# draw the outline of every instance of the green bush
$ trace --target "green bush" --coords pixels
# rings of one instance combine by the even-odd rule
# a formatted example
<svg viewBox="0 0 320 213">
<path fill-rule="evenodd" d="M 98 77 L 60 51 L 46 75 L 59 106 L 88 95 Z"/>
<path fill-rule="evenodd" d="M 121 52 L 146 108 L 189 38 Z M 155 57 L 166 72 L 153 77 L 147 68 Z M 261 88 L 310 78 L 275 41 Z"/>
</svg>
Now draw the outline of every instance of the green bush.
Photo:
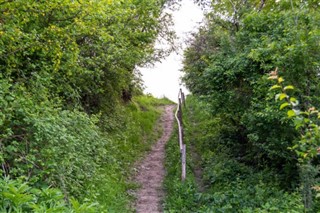
<svg viewBox="0 0 320 213">
<path fill-rule="evenodd" d="M 0 2 L 0 154 L 1 176 L 11 177 L 13 181 L 20 178 L 27 182 L 30 187 L 40 189 L 49 187 L 58 188 L 66 201 L 83 208 L 71 199 L 73 197 L 81 202 L 89 200 L 98 203 L 96 212 L 123 212 L 130 211 L 129 206 L 130 199 L 127 190 L 132 186 L 127 181 L 132 163 L 150 146 L 152 139 L 158 135 L 158 131 L 152 132 L 160 113 L 156 106 L 169 102 L 149 97 L 131 97 L 141 91 L 141 80 L 135 70 L 136 66 L 155 61 L 171 50 L 156 50 L 153 44 L 159 34 L 167 30 L 168 17 L 161 18 L 165 1 L 150 0 L 136 1 L 112 1 L 108 0 L 92 1 L 65 1 L 57 0 L 47 1 L 18 0 Z M 29 211 L 28 207 L 15 206 L 20 211 Z M 166 37 L 170 40 L 174 34 L 168 33 Z M 11 208 L 11 202 L 6 208 Z"/>
<path fill-rule="evenodd" d="M 282 175 L 275 170 L 267 167 L 262 169 L 253 165 L 249 165 L 242 159 L 233 155 L 233 151 L 221 140 L 219 129 L 222 125 L 219 123 L 220 119 L 217 119 L 208 112 L 206 104 L 194 96 L 188 96 L 187 101 L 187 109 L 184 110 L 185 140 L 186 140 L 188 153 L 195 151 L 199 153 L 201 162 L 195 162 L 191 156 L 188 157 L 188 175 L 185 183 L 180 182 L 180 155 L 178 147 L 176 134 L 168 144 L 166 149 L 167 155 L 166 165 L 167 173 L 165 184 L 167 196 L 165 202 L 165 208 L 166 212 L 244 212 L 303 212 L 304 208 L 301 196 L 299 193 L 292 191 L 285 191 L 282 185 Z M 202 167 L 204 187 L 201 192 L 199 190 L 192 171 L 196 165 Z M 193 150 L 190 146 L 194 146 Z"/>
<path fill-rule="evenodd" d="M 39 185 L 46 184 L 62 189 L 67 197 L 69 193 L 75 196 L 84 195 L 83 186 L 87 180 L 91 179 L 95 174 L 99 166 L 111 161 L 107 149 L 109 143 L 108 139 L 104 137 L 96 124 L 98 120 L 94 116 L 90 117 L 86 114 L 76 110 L 64 110 L 59 103 L 53 103 L 47 100 L 39 101 L 33 94 L 26 92 L 24 87 L 19 85 L 11 86 L 7 87 L 7 94 L 4 90 L 0 95 L 0 99 L 5 100 L 0 103 L 5 110 L 1 128 L 2 147 L 1 154 L 1 163 L 5 166 L 4 173 L 13 177 L 25 176 L 31 183 L 35 183 Z M 9 85 L 8 82 L 2 81 L 2 85 L 4 84 Z"/>
<path fill-rule="evenodd" d="M 0 211 L 9 213 L 14 212 L 30 212 L 39 213 L 43 212 L 72 213 L 93 213 L 97 211 L 96 204 L 92 203 L 86 203 L 80 204 L 76 199 L 71 199 L 69 204 L 65 201 L 63 193 L 59 190 L 54 188 L 49 188 L 37 189 L 29 186 L 26 182 L 22 182 L 21 180 L 11 180 L 6 178 L 4 179 L 0 179 Z"/>
<path fill-rule="evenodd" d="M 114 111 L 113 117 L 104 115 L 89 115 L 76 109 L 72 110 L 64 109 L 58 98 L 55 102 L 45 99 L 45 93 L 28 93 L 22 84 L 13 84 L 9 81 L 1 79 L 0 103 L 1 113 L 0 117 L 1 143 L 0 162 L 2 166 L 2 175 L 17 178 L 21 177 L 28 181 L 32 187 L 39 188 L 50 186 L 61 190 L 65 199 L 69 200 L 73 196 L 81 201 L 88 200 L 99 203 L 101 208 L 100 212 L 107 210 L 114 211 L 128 211 L 130 198 L 126 192 L 131 185 L 126 182 L 130 172 L 130 167 L 142 154 L 150 146 L 153 139 L 159 135 L 159 131 L 153 131 L 160 114 L 160 110 L 155 108 L 164 102 L 151 97 L 147 98 L 141 97 L 125 107 L 118 106 Z M 134 105 L 139 107 L 132 107 Z"/>
<path fill-rule="evenodd" d="M 185 52 L 184 67 L 184 81 L 192 93 L 200 99 L 204 101 L 205 109 L 211 117 L 213 126 L 208 131 L 202 130 L 205 136 L 209 132 L 215 132 L 208 138 L 206 148 L 214 146 L 212 141 L 222 144 L 229 149 L 229 153 L 248 165 L 260 168 L 271 167 L 282 175 L 282 185 L 288 189 L 297 186 L 297 159 L 294 153 L 287 147 L 292 147 L 299 138 L 299 134 L 295 130 L 293 122 L 285 118 L 274 100 L 274 96 L 267 94 L 271 84 L 264 75 L 277 67 L 279 74 L 295 86 L 298 94 L 297 98 L 301 103 L 303 111 L 314 105 L 319 106 L 319 60 L 320 56 L 318 39 L 320 26 L 319 6 L 313 1 L 298 2 L 299 1 L 263 2 L 259 5 L 256 1 L 236 1 L 221 0 L 214 3 L 207 17 L 206 25 L 193 35 Z M 224 14 L 224 18 L 216 14 Z"/>
</svg>

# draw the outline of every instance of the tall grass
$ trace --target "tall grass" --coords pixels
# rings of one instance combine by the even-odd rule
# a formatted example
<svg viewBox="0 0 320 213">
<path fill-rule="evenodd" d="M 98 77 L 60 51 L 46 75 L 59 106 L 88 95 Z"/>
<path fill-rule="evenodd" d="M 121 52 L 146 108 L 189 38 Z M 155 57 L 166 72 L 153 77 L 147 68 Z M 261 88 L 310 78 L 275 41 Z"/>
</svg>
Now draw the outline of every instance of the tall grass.
<svg viewBox="0 0 320 213">
<path fill-rule="evenodd" d="M 106 212 L 134 212 L 130 205 L 134 198 L 129 192 L 135 189 L 136 185 L 129 180 L 134 170 L 133 166 L 135 162 L 141 158 L 147 150 L 149 150 L 152 145 L 161 134 L 161 128 L 157 127 L 157 123 L 162 111 L 160 106 L 173 103 L 167 99 L 157 99 L 151 96 L 138 96 L 133 98 L 132 102 L 128 103 L 125 107 L 119 109 L 116 115 L 108 121 L 116 124 L 107 135 L 110 141 L 109 149 L 110 151 L 112 161 L 100 171 L 98 176 L 91 182 L 91 189 L 93 193 L 91 194 L 92 200 L 98 201 Z"/>
</svg>

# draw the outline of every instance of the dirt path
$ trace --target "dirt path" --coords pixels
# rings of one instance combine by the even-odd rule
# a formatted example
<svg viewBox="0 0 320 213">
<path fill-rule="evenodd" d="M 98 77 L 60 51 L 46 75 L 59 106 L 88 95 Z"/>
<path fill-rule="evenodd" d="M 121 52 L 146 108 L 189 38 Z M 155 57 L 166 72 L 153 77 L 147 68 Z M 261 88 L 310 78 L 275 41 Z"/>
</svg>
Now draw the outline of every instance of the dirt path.
<svg viewBox="0 0 320 213">
<path fill-rule="evenodd" d="M 176 106 L 170 105 L 169 106 L 165 106 L 163 114 L 162 114 L 160 123 L 163 127 L 163 133 L 160 139 L 153 145 L 152 149 L 143 160 L 138 167 L 138 173 L 135 179 L 142 186 L 138 190 L 136 195 L 137 199 L 136 204 L 136 213 L 155 213 L 162 212 L 162 208 L 161 204 L 164 193 L 162 187 L 162 183 L 164 178 L 165 172 L 164 166 L 165 148 L 165 144 L 169 139 L 172 132 L 174 122 L 174 118 L 173 111 Z"/>
</svg>

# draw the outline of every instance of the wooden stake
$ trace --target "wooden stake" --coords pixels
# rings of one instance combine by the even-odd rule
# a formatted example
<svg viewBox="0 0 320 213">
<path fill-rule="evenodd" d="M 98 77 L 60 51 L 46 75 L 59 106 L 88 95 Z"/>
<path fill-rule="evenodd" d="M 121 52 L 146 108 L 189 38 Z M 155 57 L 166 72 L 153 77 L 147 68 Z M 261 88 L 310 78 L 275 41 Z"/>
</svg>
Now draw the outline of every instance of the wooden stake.
<svg viewBox="0 0 320 213">
<path fill-rule="evenodd" d="M 181 164 L 182 168 L 181 179 L 183 181 L 185 181 L 186 177 L 186 145 L 185 145 L 183 140 L 184 136 L 183 130 L 182 111 L 182 104 L 186 105 L 185 104 L 185 97 L 183 91 L 182 93 L 182 89 L 180 89 L 178 96 L 178 107 L 176 111 L 175 115 L 178 125 L 178 131 L 179 136 L 178 138 L 179 142 L 179 146 L 181 155 Z"/>
<path fill-rule="evenodd" d="M 182 171 L 181 177 L 182 181 L 185 181 L 186 177 L 186 146 L 187 145 L 183 144 L 182 154 L 181 155 Z"/>
<path fill-rule="evenodd" d="M 182 101 L 183 106 L 186 107 L 185 100 L 185 95 L 182 91 L 181 95 Z"/>
</svg>

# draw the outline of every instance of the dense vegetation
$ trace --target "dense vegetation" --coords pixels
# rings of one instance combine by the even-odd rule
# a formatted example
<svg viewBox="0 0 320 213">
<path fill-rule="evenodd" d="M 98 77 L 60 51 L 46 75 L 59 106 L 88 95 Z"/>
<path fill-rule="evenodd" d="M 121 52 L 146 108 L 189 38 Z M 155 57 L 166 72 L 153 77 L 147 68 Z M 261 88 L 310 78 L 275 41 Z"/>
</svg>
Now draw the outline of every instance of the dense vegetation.
<svg viewBox="0 0 320 213">
<path fill-rule="evenodd" d="M 204 106 L 203 108 L 210 117 L 209 125 L 205 126 L 202 134 L 208 136 L 201 144 L 200 151 L 211 150 L 216 157 L 211 157 L 204 154 L 204 162 L 213 166 L 207 168 L 211 170 L 211 183 L 214 188 L 216 182 L 220 181 L 214 168 L 218 165 L 235 173 L 239 170 L 244 170 L 246 174 L 258 175 L 268 170 L 268 174 L 276 174 L 274 187 L 290 192 L 298 190 L 302 192 L 304 207 L 310 212 L 318 209 L 313 188 L 316 184 L 318 161 L 314 153 L 312 158 L 304 159 L 301 153 L 310 156 L 300 143 L 314 143 L 313 147 L 320 146 L 317 135 L 310 141 L 308 137 L 300 138 L 309 127 L 301 131 L 297 125 L 298 120 L 289 118 L 285 112 L 279 109 L 280 104 L 273 99 L 278 91 L 269 89 L 273 83 L 268 78 L 268 73 L 277 69 L 277 74 L 289 84 L 294 85 L 295 90 L 286 91 L 295 97 L 294 101 L 289 101 L 280 108 L 291 105 L 295 110 L 296 104 L 296 99 L 300 101 L 299 107 L 301 111 L 308 112 L 314 107 L 319 108 L 319 77 L 320 45 L 319 41 L 320 33 L 320 6 L 318 1 L 309 0 L 303 1 L 288 0 L 278 1 L 271 1 L 213 0 L 211 6 L 213 11 L 207 15 L 207 23 L 191 38 L 189 47 L 185 53 L 184 70 L 185 74 L 184 81 L 190 90 Z M 242 190 L 249 186 L 246 181 L 234 185 L 234 181 L 230 180 L 229 185 Z M 232 161 L 219 162 L 221 155 L 227 155 L 227 160 L 230 156 Z M 275 99 L 287 98 L 280 93 Z M 288 114 L 290 118 L 295 111 L 292 110 Z M 209 1 L 197 1 L 204 4 Z M 238 177 L 232 173 L 229 177 Z M 228 174 L 224 174 L 224 178 L 228 179 Z M 257 186 L 258 182 L 254 182 L 252 186 Z M 229 197 L 228 204 L 233 203 Z M 314 120 L 316 125 L 319 120 Z"/>
<path fill-rule="evenodd" d="M 188 175 L 185 182 L 181 182 L 180 177 L 181 173 L 180 154 L 177 145 L 177 138 L 176 134 L 168 144 L 166 150 L 167 156 L 166 160 L 167 176 L 165 182 L 165 186 L 167 194 L 165 202 L 165 211 L 168 212 L 273 212 L 304 212 L 301 196 L 298 192 L 286 192 L 281 185 L 281 176 L 271 169 L 267 168 L 261 170 L 257 169 L 238 160 L 233 154 L 232 150 L 218 140 L 217 137 L 221 123 L 215 116 L 210 114 L 210 105 L 200 101 L 197 97 L 188 96 L 187 101 L 187 107 L 184 111 L 184 120 L 185 138 L 188 149 L 187 166 Z M 202 167 L 202 175 L 196 179 L 194 171 Z M 196 152 L 199 156 L 196 159 L 192 152 Z M 199 183 L 199 178 L 203 179 Z"/>
<path fill-rule="evenodd" d="M 141 82 L 135 68 L 140 65 L 157 61 L 172 49 L 156 50 L 153 44 L 159 35 L 171 42 L 174 35 L 169 30 L 170 17 L 162 12 L 165 5 L 179 0 L 49 0 L 2 0 L 0 7 L 0 212 L 130 212 L 130 189 L 137 187 L 127 182 L 131 165 L 150 145 L 150 140 L 159 133 L 152 128 L 160 115 L 156 106 L 169 102 L 157 99 L 141 95 Z M 184 69 L 185 74 L 184 81 L 193 94 L 188 100 L 185 121 L 187 143 L 201 158 L 200 164 L 192 160 L 188 160 L 188 179 L 182 183 L 179 179 L 179 156 L 175 134 L 167 148 L 167 170 L 165 211 L 173 212 L 320 212 L 320 205 L 315 192 L 320 189 L 317 185 L 319 176 L 319 153 L 320 85 L 319 75 L 320 67 L 320 6 L 318 0 L 194 0 L 200 4 L 210 6 L 212 11 L 207 14 L 206 24 L 190 39 L 189 46 L 185 52 Z M 198 187 L 193 172 L 199 164 L 203 170 L 203 183 L 206 188 Z M 191 154 L 187 159 L 194 159 Z"/>
<path fill-rule="evenodd" d="M 167 50 L 156 50 L 153 45 L 159 33 L 169 40 L 173 35 L 167 28 L 168 15 L 161 14 L 165 1 L 157 0 L 141 0 L 119 1 L 106 0 L 94 1 L 80 0 L 76 1 L 66 0 L 39 1 L 29 0 L 5 0 L 0 2 L 0 161 L 1 168 L 0 212 L 104 212 L 124 212 L 128 210 L 128 196 L 126 192 L 130 186 L 126 182 L 129 166 L 149 145 L 147 136 L 151 134 L 159 113 L 154 106 L 160 103 L 149 97 L 132 97 L 141 93 L 139 77 L 135 72 L 136 66 L 157 60 L 167 53 Z"/>
</svg>

